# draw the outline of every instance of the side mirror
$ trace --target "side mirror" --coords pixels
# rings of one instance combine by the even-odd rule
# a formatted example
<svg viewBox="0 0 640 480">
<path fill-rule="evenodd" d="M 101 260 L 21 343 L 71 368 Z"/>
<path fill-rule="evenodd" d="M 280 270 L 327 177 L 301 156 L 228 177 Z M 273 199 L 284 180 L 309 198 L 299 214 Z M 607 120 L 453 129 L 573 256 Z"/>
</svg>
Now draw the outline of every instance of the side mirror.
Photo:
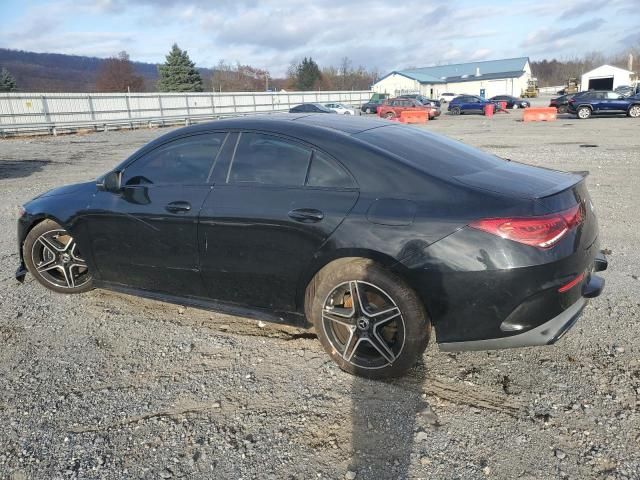
<svg viewBox="0 0 640 480">
<path fill-rule="evenodd" d="M 98 190 L 103 191 L 114 193 L 119 193 L 121 190 L 121 172 L 117 171 L 112 171 L 99 178 L 96 184 Z"/>
</svg>

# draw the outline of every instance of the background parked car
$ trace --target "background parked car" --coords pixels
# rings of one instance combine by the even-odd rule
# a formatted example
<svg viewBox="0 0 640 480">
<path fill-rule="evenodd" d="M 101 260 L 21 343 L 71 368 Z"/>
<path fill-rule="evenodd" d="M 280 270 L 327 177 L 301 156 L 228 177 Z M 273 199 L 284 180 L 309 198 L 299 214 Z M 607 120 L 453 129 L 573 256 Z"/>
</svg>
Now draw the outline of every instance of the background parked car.
<svg viewBox="0 0 640 480">
<path fill-rule="evenodd" d="M 409 94 L 405 95 L 401 95 L 397 98 L 407 98 L 414 99 L 418 101 L 424 105 L 429 105 L 433 107 L 439 107 L 441 106 L 441 102 L 439 100 L 431 99 L 425 96 L 417 94 Z"/>
<path fill-rule="evenodd" d="M 620 86 L 615 89 L 614 88 L 614 92 L 619 94 L 625 97 L 629 97 L 633 96 L 636 92 L 635 88 L 631 86 L 626 85 L 624 86 Z"/>
<path fill-rule="evenodd" d="M 623 114 L 635 118 L 640 118 L 640 100 L 633 98 L 626 98 L 619 94 L 613 91 L 589 91 L 573 97 L 568 103 L 568 112 L 574 114 L 581 119 L 586 119 L 595 114 Z"/>
<path fill-rule="evenodd" d="M 392 118 L 400 117 L 401 112 L 406 111 L 427 110 L 429 119 L 431 120 L 440 115 L 440 109 L 437 107 L 433 107 L 428 105 L 424 105 L 415 99 L 398 97 L 393 99 L 387 100 L 383 104 L 378 107 L 378 116 L 389 119 Z"/>
<path fill-rule="evenodd" d="M 452 93 L 441 93 L 440 96 L 439 101 L 442 103 L 450 102 L 452 100 L 457 96 L 458 96 L 458 94 Z"/>
<path fill-rule="evenodd" d="M 527 108 L 531 106 L 530 102 L 517 97 L 512 96 L 508 95 L 499 95 L 491 98 L 488 100 L 497 104 L 501 102 L 506 102 L 506 108 L 509 109 Z"/>
<path fill-rule="evenodd" d="M 341 103 L 326 103 L 328 104 L 324 104 L 324 106 L 330 109 L 335 111 L 336 113 L 346 115 L 355 115 L 355 109 Z"/>
<path fill-rule="evenodd" d="M 477 96 L 469 95 L 460 95 L 449 102 L 448 110 L 452 115 L 456 115 L 466 113 L 484 113 L 484 109 L 485 105 L 495 103 Z"/>
<path fill-rule="evenodd" d="M 323 105 L 318 103 L 304 103 L 290 108 L 289 113 L 327 113 L 336 114 L 337 112 L 331 109 L 330 109 Z"/>
<path fill-rule="evenodd" d="M 559 113 L 566 113 L 569 100 L 575 96 L 572 94 L 568 94 L 566 95 L 562 95 L 558 97 L 550 99 L 549 107 L 555 107 Z"/>
</svg>

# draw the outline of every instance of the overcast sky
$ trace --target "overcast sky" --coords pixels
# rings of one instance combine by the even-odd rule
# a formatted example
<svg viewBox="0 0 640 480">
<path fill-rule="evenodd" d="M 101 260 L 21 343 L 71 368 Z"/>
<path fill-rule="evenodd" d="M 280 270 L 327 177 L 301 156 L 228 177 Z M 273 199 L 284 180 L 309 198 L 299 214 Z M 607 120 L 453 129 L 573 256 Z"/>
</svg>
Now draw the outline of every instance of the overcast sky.
<svg viewBox="0 0 640 480">
<path fill-rule="evenodd" d="M 379 68 L 382 73 L 398 68 L 522 56 L 534 59 L 572 57 L 596 50 L 612 54 L 631 44 L 640 45 L 640 0 L 574 0 L 570 1 L 554 0 L 461 0 L 439 1 L 417 0 L 306 0 L 0 0 L 0 47 L 27 50 L 107 57 L 125 49 L 134 61 L 161 62 L 173 43 L 177 42 L 199 66 L 212 67 L 222 59 L 268 69 L 273 76 L 283 75 L 292 60 L 311 55 L 320 65 L 337 64 L 344 55 L 350 57 L 354 65 Z"/>
</svg>

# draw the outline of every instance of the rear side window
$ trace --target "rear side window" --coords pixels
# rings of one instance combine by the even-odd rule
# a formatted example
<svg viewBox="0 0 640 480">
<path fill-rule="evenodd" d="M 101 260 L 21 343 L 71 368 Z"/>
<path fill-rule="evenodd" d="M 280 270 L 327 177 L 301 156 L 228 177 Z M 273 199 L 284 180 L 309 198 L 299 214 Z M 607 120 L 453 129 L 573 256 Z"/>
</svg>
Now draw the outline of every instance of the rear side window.
<svg viewBox="0 0 640 480">
<path fill-rule="evenodd" d="M 306 184 L 307 186 L 320 187 L 326 187 L 345 188 L 354 187 L 352 179 L 341 166 L 321 152 L 315 151 L 312 159 Z"/>
<path fill-rule="evenodd" d="M 274 136 L 258 133 L 245 132 L 240 136 L 227 179 L 228 183 L 250 183 L 268 185 L 295 186 L 303 186 L 304 184 L 311 156 L 311 150 L 299 144 Z"/>
<path fill-rule="evenodd" d="M 499 167 L 504 165 L 505 161 L 494 156 L 480 151 L 464 144 L 417 128 L 406 126 L 385 126 L 385 127 L 367 130 L 353 136 L 403 158 L 409 163 L 424 171 L 437 176 L 453 176 L 464 175 Z"/>
<path fill-rule="evenodd" d="M 152 184 L 179 184 L 206 183 L 213 163 L 226 137 L 225 132 L 192 136 L 178 139 L 155 149 L 138 159 L 123 171 L 123 185 Z"/>
</svg>

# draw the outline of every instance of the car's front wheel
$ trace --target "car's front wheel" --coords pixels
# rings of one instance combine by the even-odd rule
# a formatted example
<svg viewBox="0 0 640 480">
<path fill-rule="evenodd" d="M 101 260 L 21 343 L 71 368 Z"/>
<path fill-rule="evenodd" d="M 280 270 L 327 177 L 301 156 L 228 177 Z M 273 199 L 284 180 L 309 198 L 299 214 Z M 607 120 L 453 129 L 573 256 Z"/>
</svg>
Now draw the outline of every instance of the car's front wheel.
<svg viewBox="0 0 640 480">
<path fill-rule="evenodd" d="M 28 270 L 38 282 L 50 289 L 59 293 L 80 293 L 85 292 L 93 288 L 91 275 L 85 260 L 81 253 L 75 240 L 68 232 L 57 223 L 52 220 L 47 219 L 36 225 L 27 235 L 23 245 L 23 257 Z"/>
<path fill-rule="evenodd" d="M 415 365 L 422 355 L 428 343 L 431 327 L 429 319 L 422 304 L 415 293 L 403 280 L 373 261 L 360 258 L 348 258 L 333 262 L 319 271 L 308 287 L 306 293 L 305 309 L 307 317 L 313 322 L 317 334 L 324 348 L 341 369 L 353 374 L 374 379 L 399 376 Z"/>
<path fill-rule="evenodd" d="M 634 118 L 640 118 L 640 105 L 634 105 L 629 109 L 628 114 L 628 116 Z"/>
<path fill-rule="evenodd" d="M 390 112 L 384 115 L 385 120 L 386 119 L 393 119 L 395 116 L 395 114 Z"/>
<path fill-rule="evenodd" d="M 453 115 L 457 115 L 461 114 L 461 109 L 458 107 L 453 107 L 452 109 L 451 107 L 450 113 Z"/>
<path fill-rule="evenodd" d="M 580 119 L 587 119 L 591 117 L 592 111 L 590 107 L 583 106 L 583 107 L 578 108 L 577 113 L 577 117 Z"/>
<path fill-rule="evenodd" d="M 369 114 L 373 113 L 371 108 L 368 107 L 365 109 L 365 113 Z"/>
</svg>

